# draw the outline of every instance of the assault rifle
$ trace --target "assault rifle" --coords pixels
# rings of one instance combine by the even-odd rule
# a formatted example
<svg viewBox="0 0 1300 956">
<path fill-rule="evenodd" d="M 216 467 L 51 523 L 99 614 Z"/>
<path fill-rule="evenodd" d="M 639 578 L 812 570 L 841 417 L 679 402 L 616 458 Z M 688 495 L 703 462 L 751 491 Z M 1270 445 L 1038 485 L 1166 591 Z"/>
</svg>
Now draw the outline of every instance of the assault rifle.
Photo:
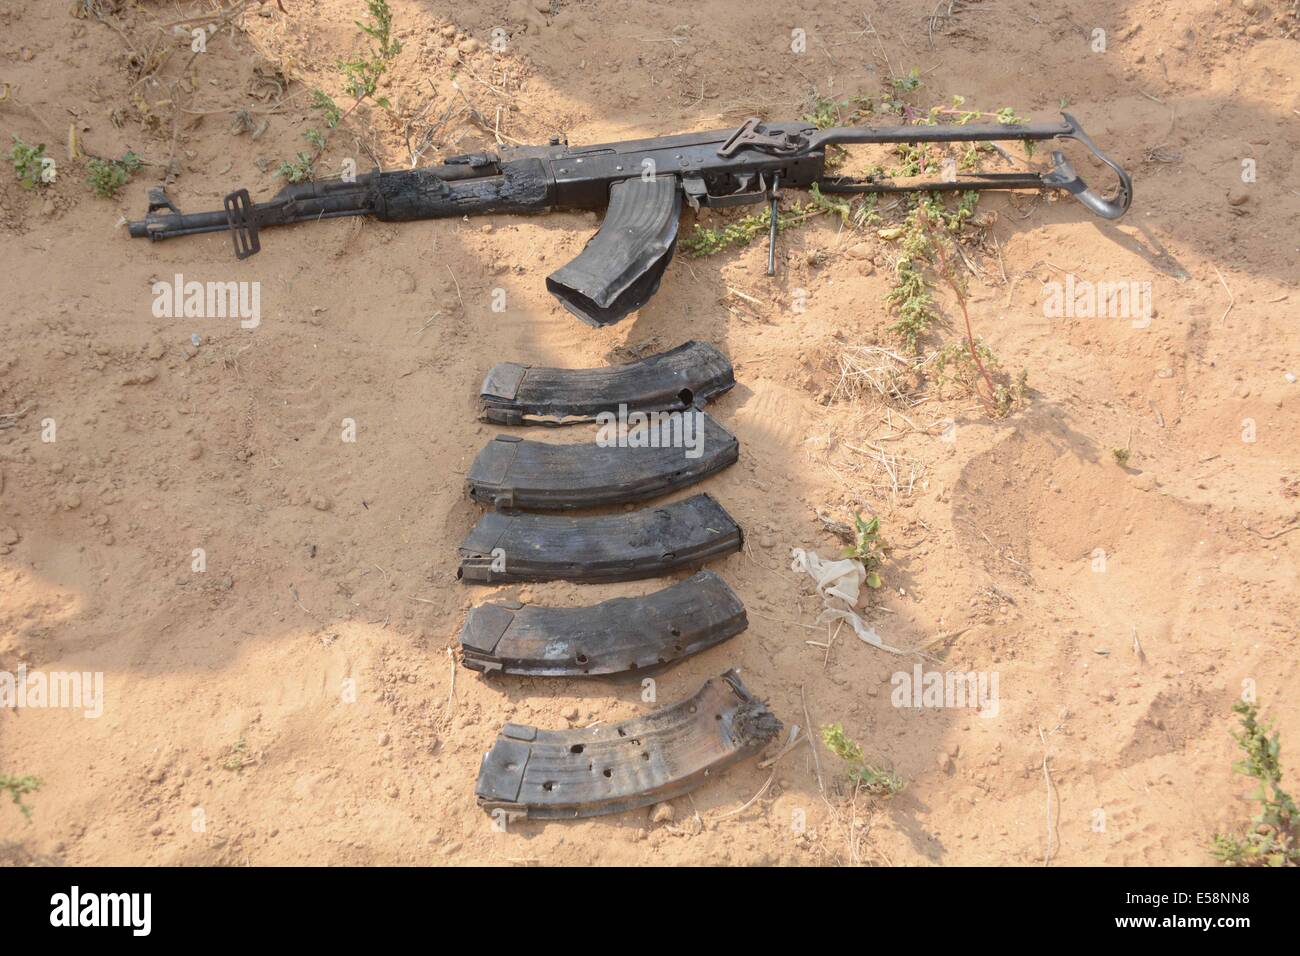
<svg viewBox="0 0 1300 956">
<path fill-rule="evenodd" d="M 675 248 L 683 201 L 696 210 L 767 202 L 772 206 L 767 274 L 775 274 L 779 189 L 818 187 L 823 193 L 869 193 L 1049 188 L 1066 191 L 1105 220 L 1121 218 L 1131 204 L 1130 176 L 1096 147 L 1070 113 L 1057 123 L 818 128 L 803 122 L 765 123 L 753 117 L 734 129 L 575 147 L 554 138 L 548 146 L 502 147 L 500 154 L 479 153 L 449 157 L 439 166 L 358 175 L 353 181 L 325 180 L 287 186 L 267 202 L 253 203 L 246 188 L 227 194 L 222 211 L 183 215 L 158 186 L 150 190 L 147 217 L 129 223 L 130 236 L 154 239 L 230 230 L 238 259 L 260 250 L 260 232 L 264 227 L 363 214 L 386 222 L 496 213 L 536 213 L 554 210 L 608 210 L 599 230 L 577 257 L 547 277 L 547 288 L 575 315 L 593 326 L 611 325 L 645 304 L 657 289 Z M 910 177 L 904 180 L 826 175 L 826 148 L 837 144 L 948 143 L 1057 140 L 1074 139 L 1117 175 L 1118 190 L 1106 198 L 1085 184 L 1062 152 L 1053 150 L 1051 171 L 950 173 L 940 178 Z"/>
</svg>

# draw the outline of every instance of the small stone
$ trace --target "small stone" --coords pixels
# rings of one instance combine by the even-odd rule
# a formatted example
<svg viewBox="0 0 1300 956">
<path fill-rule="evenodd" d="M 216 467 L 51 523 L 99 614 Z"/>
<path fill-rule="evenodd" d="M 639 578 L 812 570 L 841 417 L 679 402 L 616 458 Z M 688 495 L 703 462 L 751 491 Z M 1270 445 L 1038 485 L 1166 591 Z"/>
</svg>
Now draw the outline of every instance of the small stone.
<svg viewBox="0 0 1300 956">
<path fill-rule="evenodd" d="M 383 731 L 378 735 L 377 742 L 380 747 L 388 746 L 391 741 L 391 736 L 388 731 Z"/>
<path fill-rule="evenodd" d="M 189 460 L 196 460 L 201 457 L 203 450 L 202 445 L 196 442 L 188 444 L 186 451 L 186 455 Z"/>
<path fill-rule="evenodd" d="M 126 377 L 120 382 L 124 386 L 131 386 L 148 384 L 156 380 L 158 373 L 155 368 L 149 368 Z"/>
<path fill-rule="evenodd" d="M 577 706 L 572 706 L 561 712 L 561 717 L 567 721 L 574 722 L 579 719 L 579 710 Z"/>
<path fill-rule="evenodd" d="M 332 506 L 331 500 L 323 496 L 318 495 L 311 498 L 311 504 L 316 510 L 324 512 L 330 510 Z"/>
<path fill-rule="evenodd" d="M 1233 186 L 1228 193 L 1228 202 L 1230 206 L 1239 207 L 1245 205 L 1251 198 L 1249 190 L 1243 185 Z"/>
<path fill-rule="evenodd" d="M 1137 490 L 1144 491 L 1153 491 L 1157 486 L 1157 481 L 1153 473 L 1147 472 L 1142 472 L 1130 477 L 1130 482 Z"/>
<path fill-rule="evenodd" d="M 653 806 L 651 813 L 651 823 L 669 823 L 673 821 L 675 814 L 674 806 L 668 802 L 662 802 Z"/>
<path fill-rule="evenodd" d="M 15 529 L 9 526 L 4 526 L 0 528 L 0 544 L 7 545 L 12 545 L 17 544 L 20 540 L 20 535 Z"/>
<path fill-rule="evenodd" d="M 75 510 L 81 506 L 82 502 L 80 495 L 73 493 L 69 493 L 61 499 L 62 506 L 67 510 Z"/>
<path fill-rule="evenodd" d="M 470 37 L 461 42 L 458 46 L 459 52 L 464 55 L 472 55 L 481 49 L 481 44 L 476 38 Z"/>
</svg>

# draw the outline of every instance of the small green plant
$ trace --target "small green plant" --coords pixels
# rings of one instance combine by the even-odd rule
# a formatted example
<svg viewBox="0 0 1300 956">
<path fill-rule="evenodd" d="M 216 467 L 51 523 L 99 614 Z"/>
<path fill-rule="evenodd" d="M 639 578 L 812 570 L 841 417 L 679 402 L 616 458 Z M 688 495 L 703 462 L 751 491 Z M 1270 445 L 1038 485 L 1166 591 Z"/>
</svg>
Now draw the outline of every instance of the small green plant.
<svg viewBox="0 0 1300 956">
<path fill-rule="evenodd" d="M 880 536 L 880 525 L 879 518 L 874 516 L 869 520 L 864 520 L 860 514 L 856 514 L 854 522 L 855 532 L 855 545 L 845 548 L 845 557 L 854 558 L 861 562 L 866 570 L 866 583 L 873 589 L 879 589 L 882 585 L 879 571 L 888 555 L 888 546 Z"/>
<path fill-rule="evenodd" d="M 98 198 L 112 198 L 129 182 L 131 177 L 141 167 L 141 161 L 135 153 L 128 151 L 121 160 L 105 160 L 92 157 L 88 162 L 88 171 L 87 182 Z"/>
<path fill-rule="evenodd" d="M 904 789 L 905 783 L 896 773 L 867 764 L 861 747 L 845 735 L 842 726 L 838 723 L 824 726 L 821 730 L 823 743 L 829 750 L 848 764 L 848 776 L 856 786 L 875 796 L 892 796 Z"/>
<path fill-rule="evenodd" d="M 879 225 L 882 221 L 879 210 L 880 194 L 863 194 L 852 214 L 852 224 L 856 230 Z"/>
<path fill-rule="evenodd" d="M 1116 463 L 1123 467 L 1127 466 L 1130 460 L 1131 454 L 1131 449 L 1127 447 L 1113 447 L 1111 451 Z"/>
<path fill-rule="evenodd" d="M 729 248 L 745 246 L 758 237 L 768 234 L 771 220 L 769 208 L 762 212 L 750 214 L 720 227 L 695 226 L 691 235 L 680 241 L 680 247 L 686 255 L 695 258 L 710 256 Z M 819 215 L 832 211 L 839 212 L 835 201 L 823 199 L 819 204 L 816 193 L 814 200 L 807 204 L 797 204 L 788 210 L 778 214 L 777 227 L 779 233 Z"/>
<path fill-rule="evenodd" d="M 313 157 L 305 152 L 298 152 L 294 161 L 283 161 L 276 172 L 291 183 L 299 183 L 307 181 L 313 178 L 315 171 Z"/>
<path fill-rule="evenodd" d="M 891 229 L 888 234 L 900 239 L 900 254 L 894 265 L 895 273 L 894 285 L 886 297 L 886 302 L 894 308 L 899 317 L 889 330 L 902 338 L 908 350 L 914 354 L 920 353 L 922 339 L 939 317 L 932 298 L 931 289 L 923 271 L 932 251 L 931 241 L 924 228 L 918 204 L 910 213 L 896 234 Z"/>
<path fill-rule="evenodd" d="M 32 145 L 25 142 L 18 136 L 13 135 L 14 142 L 9 152 L 8 157 L 14 167 L 16 177 L 24 188 L 31 189 L 48 186 L 54 179 L 54 170 L 52 164 L 45 161 L 44 152 L 45 148 L 44 144 Z"/>
<path fill-rule="evenodd" d="M 914 354 L 920 353 L 922 339 L 939 317 L 932 295 L 932 288 L 924 270 L 936 253 L 935 243 L 928 230 L 932 223 L 940 223 L 947 232 L 956 235 L 973 215 L 980 196 L 977 191 L 964 191 L 951 208 L 933 192 L 910 198 L 910 210 L 901 226 L 881 231 L 882 238 L 899 240 L 900 254 L 895 262 L 895 281 L 885 301 L 897 311 L 898 319 L 889 329 L 902 338 L 908 350 Z M 924 165 L 924 157 L 905 151 L 903 164 L 893 175 L 919 175 Z"/>
<path fill-rule="evenodd" d="M 935 206 L 923 201 L 920 206 L 922 225 L 936 221 L 942 224 L 943 230 L 936 230 L 932 245 L 935 261 L 935 270 L 946 282 L 956 298 L 963 318 L 966 350 L 964 355 L 954 351 L 950 346 L 936 355 L 937 373 L 941 382 L 950 363 L 958 369 L 957 379 L 983 403 L 992 416 L 1000 418 L 1008 415 L 1014 406 L 1025 401 L 1027 396 L 1027 371 L 1022 370 L 1014 385 L 998 371 L 997 363 L 990 349 L 976 339 L 972 327 L 963 278 L 957 274 L 946 250 L 958 242 L 949 235 L 958 233 L 973 210 L 973 203 L 965 208 L 960 202 L 956 210 L 947 210 L 934 199 Z"/>
<path fill-rule="evenodd" d="M 872 98 L 864 95 L 856 95 L 840 101 L 818 95 L 814 95 L 810 109 L 802 118 L 820 130 L 838 126 L 850 125 L 873 112 L 874 106 Z"/>
<path fill-rule="evenodd" d="M 770 221 L 770 211 L 747 215 L 738 220 L 719 227 L 707 227 L 696 224 L 691 235 L 681 241 L 681 247 L 686 255 L 696 258 L 712 255 L 734 246 L 744 246 L 751 242 L 754 238 L 768 230 Z M 782 217 L 778 217 L 778 232 L 782 226 Z"/>
<path fill-rule="evenodd" d="M 374 97 L 380 80 L 391 61 L 402 49 L 401 42 L 392 36 L 392 15 L 386 0 L 366 0 L 371 21 L 355 21 L 357 25 L 373 42 L 363 54 L 356 54 L 351 59 L 338 61 L 338 67 L 343 74 L 345 91 L 357 101 Z M 375 97 L 375 102 L 386 110 L 390 104 L 385 97 Z"/>
<path fill-rule="evenodd" d="M 1300 812 L 1291 796 L 1281 788 L 1280 742 L 1278 732 L 1269 733 L 1271 726 L 1259 721 L 1257 704 L 1238 700 L 1232 708 L 1239 715 L 1241 731 L 1232 735 L 1244 753 L 1244 758 L 1234 763 L 1234 770 L 1255 780 L 1258 786 L 1253 795 L 1260 809 L 1253 821 L 1253 827 L 1241 836 L 1214 834 L 1211 854 L 1222 863 L 1234 866 L 1300 866 Z"/>
<path fill-rule="evenodd" d="M 241 737 L 234 744 L 231 749 L 231 752 L 223 764 L 223 768 L 229 771 L 238 771 L 244 766 L 245 760 L 246 743 L 245 739 Z"/>
<path fill-rule="evenodd" d="M 905 98 L 921 89 L 923 84 L 919 68 L 913 67 L 906 75 L 890 77 L 882 94 L 880 106 L 883 111 L 897 115 L 911 121 L 917 114 L 917 107 Z"/>
<path fill-rule="evenodd" d="M 852 213 L 852 204 L 850 200 L 841 199 L 825 195 L 821 190 L 818 184 L 814 182 L 810 186 L 811 199 L 803 208 L 804 212 L 830 214 L 836 216 L 845 224 L 850 224 Z"/>
<path fill-rule="evenodd" d="M 335 101 L 322 90 L 318 88 L 312 90 L 312 98 L 309 107 L 321 114 L 322 120 L 329 129 L 335 129 L 343 116 L 342 111 Z"/>
<path fill-rule="evenodd" d="M 826 129 L 838 125 L 838 119 L 835 101 L 829 98 L 819 96 L 815 96 L 810 111 L 804 115 L 803 119 L 818 129 Z"/>
<path fill-rule="evenodd" d="M 39 790 L 42 785 L 42 781 L 34 776 L 17 776 L 5 774 L 0 774 L 0 792 L 8 793 L 25 817 L 31 818 L 32 808 L 24 802 L 22 798 Z"/>
<path fill-rule="evenodd" d="M 365 50 L 337 63 L 344 92 L 355 101 L 345 112 L 323 89 L 313 88 L 308 107 L 318 114 L 327 132 L 334 130 L 363 102 L 369 100 L 386 110 L 391 108 L 391 102 L 385 97 L 376 95 L 381 80 L 393 60 L 402 49 L 402 44 L 392 33 L 392 15 L 387 0 L 367 0 L 368 20 L 354 22 L 371 41 Z M 315 177 L 315 166 L 328 145 L 328 133 L 312 127 L 303 134 L 313 149 L 312 154 L 298 153 L 295 159 L 281 163 L 278 173 L 292 183 L 303 182 Z"/>
<path fill-rule="evenodd" d="M 913 92 L 920 89 L 922 85 L 921 75 L 918 67 L 913 67 L 906 76 L 898 77 L 892 77 L 890 83 L 894 91 L 899 94 Z"/>
<path fill-rule="evenodd" d="M 1028 370 L 1023 367 L 1013 383 L 1009 384 L 998 382 L 993 399 L 998 417 L 1006 417 L 1014 408 L 1025 404 L 1028 399 Z"/>
<path fill-rule="evenodd" d="M 991 349 L 982 339 L 975 338 L 973 356 L 970 342 L 957 340 L 948 343 L 933 353 L 931 364 L 936 382 L 941 386 L 956 386 L 960 394 L 982 397 L 980 385 L 992 380 L 992 409 L 997 417 L 1004 417 L 1028 399 L 1028 370 L 1023 368 L 1013 381 L 1002 369 L 998 359 Z"/>
</svg>

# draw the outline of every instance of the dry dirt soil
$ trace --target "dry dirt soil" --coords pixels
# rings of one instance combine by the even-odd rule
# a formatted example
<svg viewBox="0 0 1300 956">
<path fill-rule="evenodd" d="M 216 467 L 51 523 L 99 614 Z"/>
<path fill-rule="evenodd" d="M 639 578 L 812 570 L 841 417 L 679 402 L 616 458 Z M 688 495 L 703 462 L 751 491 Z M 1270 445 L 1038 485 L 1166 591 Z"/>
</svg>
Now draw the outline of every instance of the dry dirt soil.
<svg viewBox="0 0 1300 956">
<path fill-rule="evenodd" d="M 0 670 L 103 672 L 103 713 L 13 707 L 0 712 L 0 773 L 39 777 L 29 816 L 0 804 L 0 854 L 7 863 L 136 864 L 1210 864 L 1210 835 L 1248 825 L 1248 783 L 1233 771 L 1232 702 L 1251 689 L 1282 732 L 1284 764 L 1300 743 L 1296 655 L 1300 394 L 1296 306 L 1300 57 L 1295 6 L 1283 0 L 1091 2 L 687 2 L 391 0 L 401 50 L 380 87 L 391 109 L 362 104 L 333 134 L 317 175 L 337 175 L 345 158 L 388 168 L 564 133 L 575 144 L 737 125 L 746 115 L 798 119 L 821 99 L 884 98 L 900 80 L 906 100 L 1054 120 L 1063 103 L 1134 177 L 1136 201 L 1125 220 L 1103 223 L 1067 197 L 988 194 L 960 237 L 971 324 L 1011 377 L 1026 369 L 1028 392 L 1007 417 L 991 416 L 970 391 L 935 374 L 933 352 L 964 332 L 955 294 L 935 284 L 942 320 L 922 342 L 929 361 L 886 399 L 847 363 L 901 348 L 887 297 L 897 269 L 896 206 L 884 201 L 881 225 L 820 216 L 782 234 L 778 276 L 766 278 L 763 241 L 698 259 L 679 254 L 647 308 L 601 331 L 582 326 L 545 292 L 543 276 L 578 252 L 597 224 L 591 213 L 394 224 L 341 220 L 266 232 L 261 254 L 237 263 L 223 234 L 151 244 L 129 239 L 120 221 L 143 214 L 147 188 L 164 181 L 182 210 L 214 209 L 238 185 L 265 199 L 313 126 L 308 91 L 320 85 L 348 107 L 335 61 L 363 48 L 361 0 L 271 0 L 218 10 L 214 3 L 4 2 L 0 7 L 0 132 L 47 146 L 58 180 L 29 190 L 0 162 L 3 335 L 0 366 Z M 748 631 L 658 676 L 661 706 L 733 666 L 789 727 L 835 723 L 908 785 L 890 800 L 850 792 L 845 763 L 822 747 L 797 746 L 770 769 L 740 763 L 671 807 L 568 823 L 517 822 L 496 833 L 472 792 L 480 758 L 506 720 L 562 729 L 646 712 L 639 682 L 485 679 L 457 665 L 455 640 L 468 607 L 493 595 L 575 606 L 664 584 L 473 589 L 455 581 L 456 547 L 479 513 L 462 491 L 466 467 L 495 430 L 474 418 L 482 374 L 499 360 L 579 367 L 626 361 L 694 338 L 713 342 L 733 359 L 738 385 L 713 411 L 741 439 L 741 462 L 704 484 L 746 528 L 746 551 L 713 564 L 749 607 Z M 815 623 L 821 602 L 789 567 L 793 546 L 837 557 L 844 543 L 827 525 L 858 513 L 877 514 L 894 551 L 865 615 L 901 657 Z M 261 322 L 154 317 L 152 283 L 179 273 L 192 280 L 261 282 Z M 998 674 L 999 712 L 892 706 L 891 674 L 923 669 Z M 1151 283 L 1152 320 L 1046 316 L 1047 292 L 1070 273 L 1080 280 Z M 89 155 L 139 154 L 146 163 L 113 199 L 93 196 L 69 133 Z M 205 52 L 191 55 L 191 27 L 212 24 Z M 1104 181 L 1101 166 L 1072 151 L 1084 176 Z"/>
</svg>

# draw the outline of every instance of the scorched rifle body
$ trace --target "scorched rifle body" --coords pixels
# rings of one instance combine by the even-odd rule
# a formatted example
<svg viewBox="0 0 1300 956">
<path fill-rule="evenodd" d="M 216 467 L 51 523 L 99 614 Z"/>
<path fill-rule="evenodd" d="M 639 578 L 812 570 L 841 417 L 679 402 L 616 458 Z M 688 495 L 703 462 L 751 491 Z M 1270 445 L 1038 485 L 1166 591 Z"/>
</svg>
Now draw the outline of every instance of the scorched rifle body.
<svg viewBox="0 0 1300 956">
<path fill-rule="evenodd" d="M 503 147 L 500 154 L 482 153 L 451 157 L 439 166 L 362 174 L 353 181 L 329 180 L 287 186 L 267 202 L 253 203 L 246 189 L 228 194 L 222 211 L 182 215 L 160 187 L 152 189 L 146 219 L 128 223 L 131 236 L 159 239 L 198 233 L 230 230 L 239 259 L 259 251 L 263 227 L 360 214 L 389 222 L 501 213 L 539 213 L 554 210 L 607 210 L 601 228 L 576 258 L 547 277 L 547 288 L 576 316 L 594 326 L 612 324 L 645 304 L 657 289 L 675 248 L 682 204 L 715 208 L 767 202 L 773 207 L 768 274 L 775 270 L 776 207 L 780 188 L 818 188 L 830 193 L 1051 188 L 1068 191 L 1101 218 L 1119 219 L 1131 204 L 1131 182 L 1120 166 L 1101 153 L 1068 113 L 1052 124 L 848 127 L 820 130 L 806 123 L 766 123 L 750 118 L 740 128 L 574 147 L 554 141 L 548 146 Z M 1110 198 L 1096 193 L 1081 180 L 1061 151 L 1054 151 L 1051 172 L 966 173 L 939 179 L 912 178 L 902 181 L 825 175 L 825 148 L 837 144 L 1040 140 L 1075 139 L 1116 174 L 1120 186 Z"/>
</svg>

